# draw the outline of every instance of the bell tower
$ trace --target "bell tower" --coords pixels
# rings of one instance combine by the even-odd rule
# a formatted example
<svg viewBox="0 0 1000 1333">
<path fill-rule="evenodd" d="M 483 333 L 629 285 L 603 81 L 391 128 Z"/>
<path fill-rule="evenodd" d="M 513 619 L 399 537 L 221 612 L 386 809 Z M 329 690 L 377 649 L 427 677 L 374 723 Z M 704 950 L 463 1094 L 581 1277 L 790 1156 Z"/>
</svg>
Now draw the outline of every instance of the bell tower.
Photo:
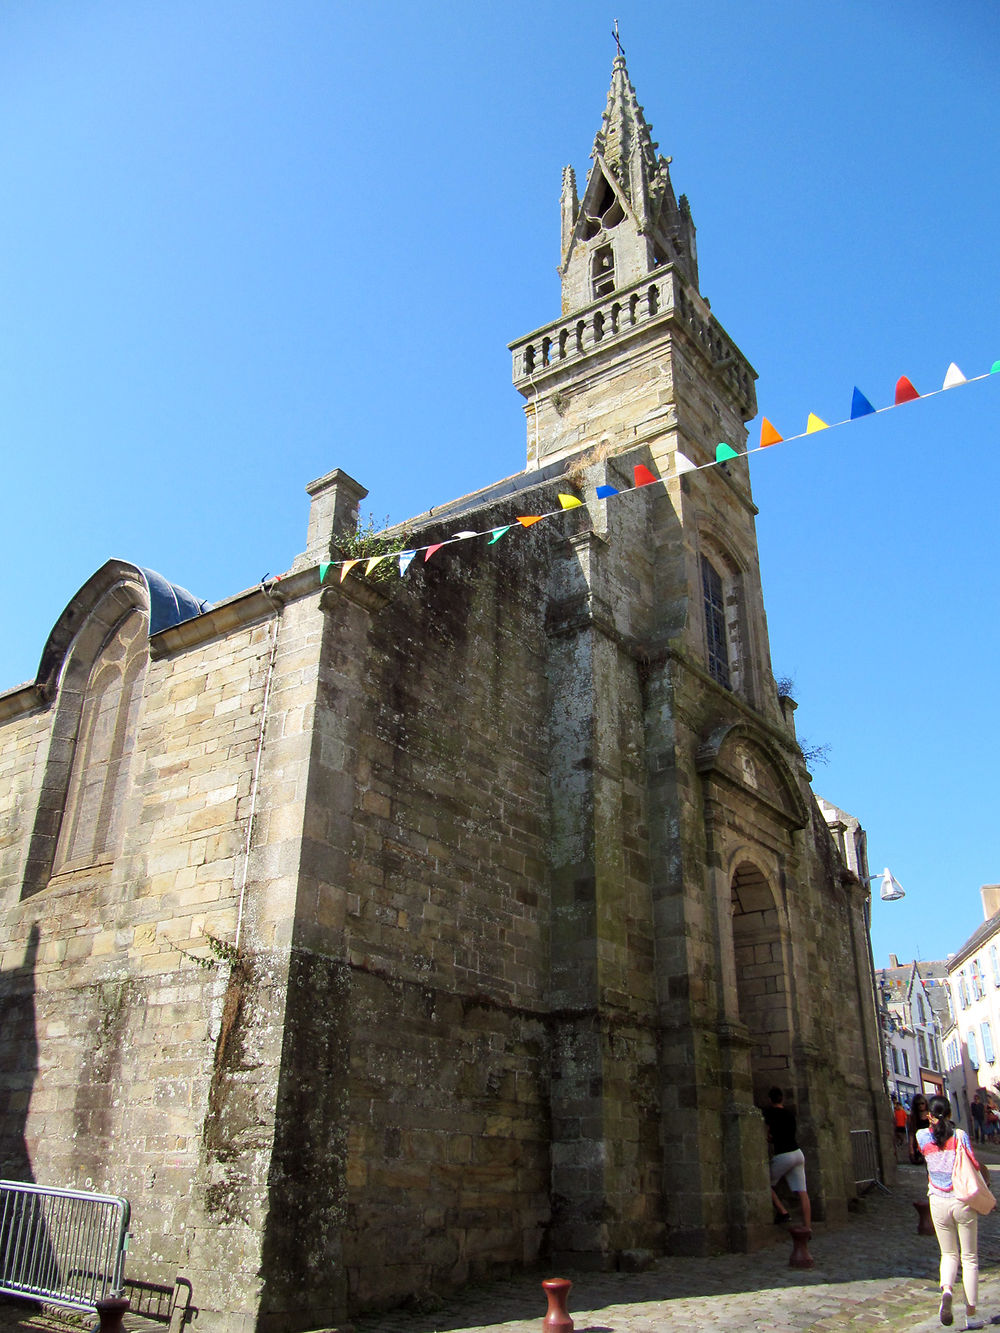
<svg viewBox="0 0 1000 1333">
<path fill-rule="evenodd" d="M 744 423 L 756 414 L 755 372 L 712 314 L 699 289 L 695 228 L 686 196 L 676 198 L 670 175 L 671 159 L 659 155 L 621 54 L 615 58 L 607 103 L 591 154 L 593 162 L 580 200 L 573 167 L 564 168 L 561 197 L 562 317 L 511 344 L 514 384 L 526 400 L 529 469 L 597 446 L 607 453 L 647 443 L 666 472 L 670 454 L 677 448 L 699 463 L 708 461 L 720 439 L 735 444 L 745 439 Z"/>
</svg>

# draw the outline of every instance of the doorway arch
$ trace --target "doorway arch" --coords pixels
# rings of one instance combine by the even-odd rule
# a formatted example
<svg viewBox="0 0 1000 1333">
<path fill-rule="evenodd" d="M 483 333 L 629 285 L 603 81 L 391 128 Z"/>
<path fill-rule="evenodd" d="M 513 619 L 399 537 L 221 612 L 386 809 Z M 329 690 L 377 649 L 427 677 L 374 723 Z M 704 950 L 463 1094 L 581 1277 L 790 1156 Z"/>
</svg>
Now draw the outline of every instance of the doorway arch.
<svg viewBox="0 0 1000 1333">
<path fill-rule="evenodd" d="M 737 865 L 731 879 L 732 930 L 737 998 L 740 1019 L 750 1035 L 750 1063 L 754 1100 L 759 1105 L 766 1101 L 768 1089 L 775 1084 L 787 1089 L 790 1083 L 792 1037 L 790 980 L 787 965 L 787 951 L 778 906 L 770 883 L 761 869 L 747 859 Z"/>
</svg>

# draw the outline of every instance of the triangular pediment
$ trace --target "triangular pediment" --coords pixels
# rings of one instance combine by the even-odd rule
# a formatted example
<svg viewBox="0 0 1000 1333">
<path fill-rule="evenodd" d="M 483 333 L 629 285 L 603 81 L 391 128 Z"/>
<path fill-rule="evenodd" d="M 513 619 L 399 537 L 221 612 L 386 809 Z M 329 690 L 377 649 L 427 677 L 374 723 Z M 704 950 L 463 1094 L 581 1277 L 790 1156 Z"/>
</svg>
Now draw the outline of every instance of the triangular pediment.
<svg viewBox="0 0 1000 1333">
<path fill-rule="evenodd" d="M 768 807 L 791 827 L 803 827 L 808 823 L 809 814 L 805 801 L 788 764 L 775 748 L 751 725 L 738 723 L 717 728 L 699 748 L 697 755 L 697 769 L 704 776 L 713 778 Z"/>
</svg>

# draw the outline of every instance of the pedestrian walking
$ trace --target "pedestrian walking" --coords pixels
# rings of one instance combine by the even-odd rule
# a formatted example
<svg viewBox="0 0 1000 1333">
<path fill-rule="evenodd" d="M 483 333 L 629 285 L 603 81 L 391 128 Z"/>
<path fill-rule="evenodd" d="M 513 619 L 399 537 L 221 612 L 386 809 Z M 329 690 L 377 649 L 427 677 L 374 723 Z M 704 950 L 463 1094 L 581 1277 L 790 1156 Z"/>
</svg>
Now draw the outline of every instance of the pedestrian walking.
<svg viewBox="0 0 1000 1333">
<path fill-rule="evenodd" d="M 976 1161 L 968 1135 L 952 1123 L 950 1103 L 943 1097 L 933 1097 L 928 1108 L 929 1126 L 917 1131 L 917 1144 L 928 1169 L 928 1192 L 930 1211 L 941 1253 L 940 1272 L 941 1299 L 939 1310 L 940 1322 L 947 1327 L 953 1323 L 953 1287 L 958 1275 L 960 1255 L 963 1287 L 966 1301 L 966 1330 L 984 1329 L 984 1321 L 976 1317 L 978 1289 L 977 1213 L 954 1196 L 953 1173 L 959 1144 L 987 1180 L 987 1171 Z"/>
<path fill-rule="evenodd" d="M 907 1113 L 897 1096 L 893 1096 L 894 1135 L 895 1145 L 898 1160 L 898 1151 L 905 1145 L 907 1128 Z"/>
<path fill-rule="evenodd" d="M 928 1127 L 929 1122 L 928 1113 L 928 1103 L 926 1097 L 922 1094 L 916 1094 L 912 1097 L 908 1122 L 908 1133 L 909 1157 L 912 1164 L 921 1164 L 925 1161 L 917 1143 L 917 1135 L 920 1130 Z"/>
<path fill-rule="evenodd" d="M 976 1143 L 982 1143 L 984 1136 L 985 1108 L 980 1092 L 975 1091 L 970 1109 L 973 1126 L 973 1136 Z"/>
<path fill-rule="evenodd" d="M 807 1190 L 804 1155 L 797 1142 L 797 1125 L 795 1113 L 783 1105 L 783 1091 L 775 1085 L 768 1092 L 769 1105 L 762 1108 L 772 1152 L 770 1167 L 771 1191 L 776 1223 L 787 1223 L 791 1216 L 780 1200 L 775 1188 L 783 1179 L 791 1191 L 797 1194 L 802 1212 L 802 1225 L 811 1233 L 811 1204 Z"/>
</svg>

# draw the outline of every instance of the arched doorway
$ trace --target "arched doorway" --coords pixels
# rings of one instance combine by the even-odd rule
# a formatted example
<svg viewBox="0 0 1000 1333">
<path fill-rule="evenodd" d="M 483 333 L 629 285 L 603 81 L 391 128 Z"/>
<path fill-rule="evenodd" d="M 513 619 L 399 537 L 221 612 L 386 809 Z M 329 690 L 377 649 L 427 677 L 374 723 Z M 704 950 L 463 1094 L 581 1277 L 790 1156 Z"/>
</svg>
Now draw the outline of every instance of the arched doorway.
<svg viewBox="0 0 1000 1333">
<path fill-rule="evenodd" d="M 768 880 L 759 868 L 748 860 L 737 865 L 731 881 L 732 926 L 739 1018 L 749 1031 L 751 1041 L 750 1060 L 754 1100 L 759 1105 L 765 1101 L 768 1089 L 775 1084 L 787 1088 L 790 1082 L 791 1046 L 790 992 L 785 949 L 776 902 Z"/>
</svg>

